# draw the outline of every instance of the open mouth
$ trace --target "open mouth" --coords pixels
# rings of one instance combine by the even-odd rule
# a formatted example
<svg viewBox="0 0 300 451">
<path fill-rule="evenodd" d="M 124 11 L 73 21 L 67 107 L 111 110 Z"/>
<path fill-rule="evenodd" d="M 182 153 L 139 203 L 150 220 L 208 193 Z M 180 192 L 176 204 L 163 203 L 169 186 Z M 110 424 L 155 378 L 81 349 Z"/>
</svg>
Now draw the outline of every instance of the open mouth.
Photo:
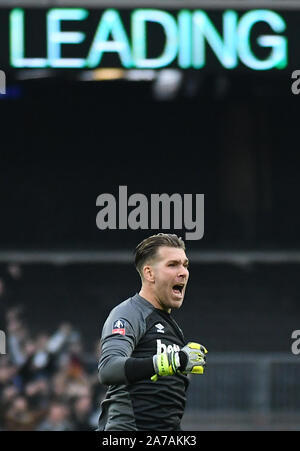
<svg viewBox="0 0 300 451">
<path fill-rule="evenodd" d="M 185 284 L 177 284 L 173 286 L 173 292 L 177 295 L 181 295 L 183 291 L 184 285 Z"/>
</svg>

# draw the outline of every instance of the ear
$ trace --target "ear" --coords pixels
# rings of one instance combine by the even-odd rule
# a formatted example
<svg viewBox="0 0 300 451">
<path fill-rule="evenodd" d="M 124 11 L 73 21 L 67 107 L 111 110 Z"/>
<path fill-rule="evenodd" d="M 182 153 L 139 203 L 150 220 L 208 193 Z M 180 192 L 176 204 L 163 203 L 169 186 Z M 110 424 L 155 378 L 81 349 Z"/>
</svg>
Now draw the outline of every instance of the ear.
<svg viewBox="0 0 300 451">
<path fill-rule="evenodd" d="M 153 267 L 150 265 L 145 265 L 143 268 L 143 274 L 144 280 L 149 281 L 147 282 L 153 283 L 155 280 Z"/>
</svg>

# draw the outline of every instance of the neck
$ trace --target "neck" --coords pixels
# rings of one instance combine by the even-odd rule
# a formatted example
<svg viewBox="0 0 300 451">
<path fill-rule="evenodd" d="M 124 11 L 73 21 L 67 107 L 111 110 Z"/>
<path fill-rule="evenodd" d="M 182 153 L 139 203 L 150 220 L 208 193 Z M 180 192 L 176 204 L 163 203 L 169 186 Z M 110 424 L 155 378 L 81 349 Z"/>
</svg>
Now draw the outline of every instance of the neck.
<svg viewBox="0 0 300 451">
<path fill-rule="evenodd" d="M 150 303 L 156 308 L 167 312 L 170 313 L 171 311 L 171 309 L 166 309 L 161 303 L 157 296 L 152 292 L 144 286 L 143 285 L 139 293 L 139 295 Z"/>
</svg>

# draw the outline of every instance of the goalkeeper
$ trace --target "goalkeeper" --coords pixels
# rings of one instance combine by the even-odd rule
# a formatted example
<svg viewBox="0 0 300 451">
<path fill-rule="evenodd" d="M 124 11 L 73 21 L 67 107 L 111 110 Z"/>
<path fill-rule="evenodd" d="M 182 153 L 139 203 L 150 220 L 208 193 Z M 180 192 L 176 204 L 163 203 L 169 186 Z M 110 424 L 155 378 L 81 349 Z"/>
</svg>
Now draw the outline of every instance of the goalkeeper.
<svg viewBox="0 0 300 451">
<path fill-rule="evenodd" d="M 186 342 L 182 331 L 171 315 L 172 309 L 178 309 L 182 305 L 189 276 L 188 265 L 184 242 L 175 235 L 161 233 L 145 239 L 137 246 L 135 254 L 135 266 L 141 277 L 142 285 L 140 292 L 117 306 L 112 310 L 104 325 L 101 340 L 101 354 L 98 367 L 100 383 L 109 385 L 105 399 L 102 401 L 99 422 L 99 430 L 104 431 L 172 431 L 181 430 L 181 420 L 184 412 L 186 400 L 186 390 L 189 383 L 188 374 L 203 374 L 206 362 L 206 348 L 195 342 Z"/>
</svg>

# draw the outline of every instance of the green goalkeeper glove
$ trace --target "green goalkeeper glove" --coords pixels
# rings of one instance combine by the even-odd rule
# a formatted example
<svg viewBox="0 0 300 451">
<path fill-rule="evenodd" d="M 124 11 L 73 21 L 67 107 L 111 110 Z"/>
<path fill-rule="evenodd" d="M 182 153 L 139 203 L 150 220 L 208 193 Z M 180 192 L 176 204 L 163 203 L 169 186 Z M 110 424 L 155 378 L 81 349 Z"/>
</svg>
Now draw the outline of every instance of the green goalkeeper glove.
<svg viewBox="0 0 300 451">
<path fill-rule="evenodd" d="M 206 364 L 206 355 L 208 352 L 206 348 L 202 345 L 194 342 L 190 342 L 183 348 L 182 348 L 180 352 L 184 352 L 187 357 L 185 367 L 181 372 L 184 374 L 204 374 L 204 368 Z M 183 360 L 183 358 L 180 359 Z"/>
<path fill-rule="evenodd" d="M 204 374 L 204 367 L 206 363 L 206 359 L 205 355 L 208 352 L 204 346 L 194 342 L 190 342 L 178 352 L 176 351 L 162 353 L 154 355 L 153 358 L 154 369 L 156 374 L 150 380 L 156 381 L 159 376 L 169 376 L 177 373 L 190 374 L 188 373 L 197 374 Z"/>
<path fill-rule="evenodd" d="M 169 353 L 165 352 L 160 354 L 157 354 L 153 356 L 153 362 L 155 373 L 156 373 L 154 377 L 159 375 L 160 376 L 167 376 L 176 374 L 178 369 L 181 365 L 179 356 L 179 352 L 172 351 Z M 157 380 L 157 376 L 156 379 L 154 380 Z"/>
</svg>

